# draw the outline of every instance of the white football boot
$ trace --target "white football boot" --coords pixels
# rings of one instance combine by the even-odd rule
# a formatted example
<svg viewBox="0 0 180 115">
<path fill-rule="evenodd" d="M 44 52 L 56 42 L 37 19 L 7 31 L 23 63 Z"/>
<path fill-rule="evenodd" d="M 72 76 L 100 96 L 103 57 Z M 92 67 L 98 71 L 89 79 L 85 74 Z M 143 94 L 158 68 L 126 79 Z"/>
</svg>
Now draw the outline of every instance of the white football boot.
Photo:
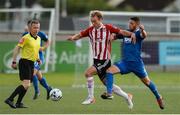
<svg viewBox="0 0 180 115">
<path fill-rule="evenodd" d="M 133 108 L 133 104 L 132 100 L 133 96 L 132 94 L 128 94 L 128 99 L 126 99 L 128 106 L 129 109 L 132 109 Z"/>
<path fill-rule="evenodd" d="M 93 97 L 94 98 L 90 97 L 88 97 L 85 99 L 86 100 L 82 102 L 83 105 L 87 105 L 95 103 L 95 98 Z"/>
</svg>

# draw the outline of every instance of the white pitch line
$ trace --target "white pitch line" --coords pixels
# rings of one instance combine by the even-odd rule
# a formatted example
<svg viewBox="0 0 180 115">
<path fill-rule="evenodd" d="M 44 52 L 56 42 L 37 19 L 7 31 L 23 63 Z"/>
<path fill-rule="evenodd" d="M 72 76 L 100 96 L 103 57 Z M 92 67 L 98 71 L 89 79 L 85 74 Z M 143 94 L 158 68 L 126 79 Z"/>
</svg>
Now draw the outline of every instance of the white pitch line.
<svg viewBox="0 0 180 115">
<path fill-rule="evenodd" d="M 130 89 L 146 89 L 147 87 L 146 86 L 134 85 L 124 85 L 120 86 L 121 88 Z M 159 86 L 157 84 L 158 89 L 180 89 L 180 86 L 174 86 L 176 85 L 172 86 L 164 86 L 166 85 L 162 86 L 163 85 Z M 86 88 L 86 85 L 84 84 L 81 84 L 77 85 L 72 85 L 72 88 Z M 105 86 L 103 85 L 96 85 L 93 87 L 98 88 L 105 88 Z"/>
</svg>

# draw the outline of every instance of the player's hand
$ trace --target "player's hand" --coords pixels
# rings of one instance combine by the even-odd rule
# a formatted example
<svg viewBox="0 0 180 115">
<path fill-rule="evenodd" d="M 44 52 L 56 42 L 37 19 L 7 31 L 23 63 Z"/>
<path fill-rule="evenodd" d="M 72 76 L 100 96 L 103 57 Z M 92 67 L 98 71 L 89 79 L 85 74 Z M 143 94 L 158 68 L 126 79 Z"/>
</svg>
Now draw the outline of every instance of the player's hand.
<svg viewBox="0 0 180 115">
<path fill-rule="evenodd" d="M 134 33 L 131 35 L 131 40 L 134 45 L 136 42 L 136 37 Z"/>
<path fill-rule="evenodd" d="M 11 66 L 13 69 L 17 69 L 17 65 L 16 62 L 13 61 L 11 65 Z"/>
<path fill-rule="evenodd" d="M 116 36 L 115 34 L 111 34 L 110 39 L 110 41 L 114 41 Z"/>
<path fill-rule="evenodd" d="M 139 25 L 139 28 L 141 31 L 144 30 L 144 25 L 140 24 L 142 25 Z"/>
<path fill-rule="evenodd" d="M 67 39 L 67 40 L 72 41 L 74 41 L 72 36 L 69 36 Z"/>
<path fill-rule="evenodd" d="M 39 58 L 37 61 L 40 66 L 42 63 L 42 62 Z"/>
<path fill-rule="evenodd" d="M 40 47 L 39 51 L 44 51 L 46 49 L 44 47 Z"/>
</svg>

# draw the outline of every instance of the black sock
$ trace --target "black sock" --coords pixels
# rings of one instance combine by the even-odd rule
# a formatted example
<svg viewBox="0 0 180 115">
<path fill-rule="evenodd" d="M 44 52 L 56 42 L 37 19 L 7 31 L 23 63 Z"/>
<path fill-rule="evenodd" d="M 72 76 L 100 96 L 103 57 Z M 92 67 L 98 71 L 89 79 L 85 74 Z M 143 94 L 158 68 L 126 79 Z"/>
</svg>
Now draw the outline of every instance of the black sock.
<svg viewBox="0 0 180 115">
<path fill-rule="evenodd" d="M 10 96 L 9 99 L 12 101 L 15 99 L 13 98 L 17 96 L 17 94 L 20 94 L 21 90 L 21 88 L 24 86 L 20 85 L 19 85 Z"/>
<path fill-rule="evenodd" d="M 27 91 L 22 85 L 21 90 L 19 94 L 19 96 L 17 100 L 17 104 L 20 104 Z"/>
</svg>

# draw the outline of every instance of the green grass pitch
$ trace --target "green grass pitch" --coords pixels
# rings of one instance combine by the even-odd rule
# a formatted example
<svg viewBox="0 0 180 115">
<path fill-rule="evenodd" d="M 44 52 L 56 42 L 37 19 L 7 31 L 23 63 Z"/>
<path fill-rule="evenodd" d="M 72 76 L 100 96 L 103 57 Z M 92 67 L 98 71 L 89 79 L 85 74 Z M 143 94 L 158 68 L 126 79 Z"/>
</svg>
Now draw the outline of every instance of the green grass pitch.
<svg viewBox="0 0 180 115">
<path fill-rule="evenodd" d="M 91 105 L 81 105 L 81 102 L 86 98 L 87 94 L 87 88 L 71 88 L 74 80 L 74 73 L 51 73 L 45 74 L 47 80 L 51 86 L 61 89 L 63 93 L 63 97 L 59 102 L 54 102 L 50 100 L 46 100 L 46 91 L 40 86 L 41 93 L 40 97 L 36 100 L 31 100 L 34 92 L 32 86 L 28 91 L 23 101 L 29 108 L 25 109 L 12 109 L 3 102 L 10 94 L 14 89 L 20 82 L 19 79 L 18 74 L 0 74 L 0 114 L 18 114 L 22 113 L 23 114 L 27 113 L 36 114 L 40 113 L 47 114 L 72 114 L 70 113 L 77 114 L 117 114 L 124 113 L 133 114 L 135 113 L 140 114 L 144 114 L 148 113 L 149 114 L 156 113 L 165 114 L 180 113 L 180 74 L 177 72 L 150 72 L 149 74 L 150 78 L 154 81 L 158 88 L 161 94 L 163 95 L 166 105 L 164 110 L 160 110 L 153 95 L 152 94 L 149 89 L 142 84 L 139 79 L 132 74 L 126 75 L 124 76 L 116 75 L 115 80 L 116 84 L 120 85 L 126 92 L 132 93 L 134 97 L 133 96 L 134 108 L 131 110 L 129 110 L 125 101 L 122 97 L 115 96 L 114 100 L 103 100 L 99 97 L 105 90 L 105 88 L 100 88 L 96 87 L 95 90 L 96 103 Z M 101 84 L 99 80 L 96 75 L 95 84 Z M 82 76 L 78 76 L 84 79 L 86 79 Z"/>
</svg>

